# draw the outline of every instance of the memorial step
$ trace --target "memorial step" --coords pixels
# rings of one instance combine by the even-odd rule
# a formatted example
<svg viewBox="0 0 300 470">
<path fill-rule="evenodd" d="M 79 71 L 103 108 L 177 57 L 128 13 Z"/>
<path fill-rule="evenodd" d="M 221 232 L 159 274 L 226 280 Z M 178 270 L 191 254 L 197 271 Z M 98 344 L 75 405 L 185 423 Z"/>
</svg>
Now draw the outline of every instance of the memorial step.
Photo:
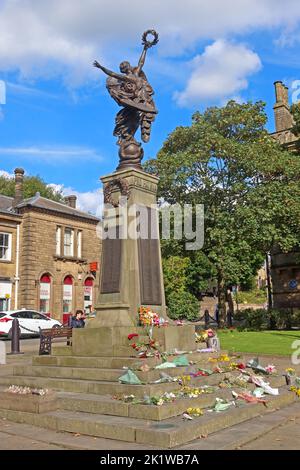
<svg viewBox="0 0 300 470">
<path fill-rule="evenodd" d="M 61 410 L 37 415 L 26 412 L 18 412 L 0 409 L 0 416 L 12 421 L 30 424 L 62 432 L 80 433 L 86 435 L 156 446 L 158 448 L 170 448 L 190 442 L 204 435 L 210 434 L 275 410 L 293 403 L 297 397 L 294 393 L 283 390 L 279 396 L 268 398 L 268 408 L 261 404 L 242 404 L 237 407 L 233 407 L 222 413 L 210 413 L 206 410 L 204 415 L 191 421 L 185 421 L 181 416 L 165 419 L 162 423 L 151 420 L 144 420 L 135 418 Z"/>
<path fill-rule="evenodd" d="M 151 357 L 142 359 L 137 356 L 132 355 L 131 357 L 90 357 L 67 355 L 60 356 L 52 354 L 54 355 L 37 356 L 33 356 L 32 361 L 33 365 L 53 365 L 64 367 L 80 367 L 97 368 L 121 369 L 124 367 L 129 367 L 137 363 L 146 364 L 150 367 L 154 367 L 154 366 L 162 363 L 162 359 Z M 227 354 L 223 350 L 222 352 L 206 353 L 200 353 L 196 352 L 186 355 L 189 361 L 193 361 L 208 365 L 208 358 L 216 358 L 220 356 L 220 354 Z M 171 362 L 179 355 L 171 355 L 166 359 Z M 238 361 L 242 361 L 241 357 Z"/>
</svg>

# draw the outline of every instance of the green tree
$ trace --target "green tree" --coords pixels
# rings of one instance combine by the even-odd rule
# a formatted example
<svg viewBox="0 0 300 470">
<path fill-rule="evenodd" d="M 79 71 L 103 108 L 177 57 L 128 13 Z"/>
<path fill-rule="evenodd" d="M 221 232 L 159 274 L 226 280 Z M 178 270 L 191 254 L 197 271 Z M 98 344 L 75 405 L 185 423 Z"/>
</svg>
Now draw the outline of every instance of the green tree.
<svg viewBox="0 0 300 470">
<path fill-rule="evenodd" d="M 300 223 L 300 158 L 285 151 L 269 135 L 265 128 L 267 119 L 263 102 L 239 104 L 231 100 L 225 107 L 220 108 L 216 107 L 210 108 L 202 114 L 198 112 L 193 115 L 191 126 L 177 128 L 171 133 L 157 157 L 146 165 L 148 171 L 160 174 L 159 195 L 169 204 L 179 203 L 204 204 L 205 210 L 205 242 L 203 251 L 216 274 L 221 325 L 226 323 L 226 291 L 229 286 L 240 283 L 251 276 L 260 266 L 264 255 L 277 243 L 285 252 L 299 243 Z"/>
<path fill-rule="evenodd" d="M 61 192 L 55 190 L 50 186 L 47 185 L 43 179 L 38 176 L 25 176 L 23 189 L 24 195 L 24 199 L 33 197 L 38 191 L 41 196 L 58 202 L 64 202 L 64 198 Z M 8 196 L 13 197 L 15 193 L 15 184 L 14 179 L 5 177 L 6 176 L 0 176 L 0 194 Z"/>
</svg>

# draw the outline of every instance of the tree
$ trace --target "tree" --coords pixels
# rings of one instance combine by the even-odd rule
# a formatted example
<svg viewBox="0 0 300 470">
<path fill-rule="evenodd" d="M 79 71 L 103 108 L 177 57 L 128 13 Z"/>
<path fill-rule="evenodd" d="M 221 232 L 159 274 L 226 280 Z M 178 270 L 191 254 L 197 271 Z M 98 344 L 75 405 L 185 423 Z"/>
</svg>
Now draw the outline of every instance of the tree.
<svg viewBox="0 0 300 470">
<path fill-rule="evenodd" d="M 64 202 L 64 197 L 60 191 L 56 191 L 50 186 L 45 183 L 43 179 L 38 176 L 25 176 L 24 179 L 23 194 L 24 192 L 24 199 L 33 197 L 38 191 L 41 196 L 58 202 Z M 15 183 L 13 178 L 8 178 L 4 176 L 0 176 L 0 194 L 8 196 L 13 197 L 15 193 Z"/>
<path fill-rule="evenodd" d="M 205 204 L 205 242 L 203 252 L 216 274 L 221 325 L 226 323 L 226 293 L 228 286 L 240 283 L 251 276 L 260 266 L 264 255 L 277 243 L 285 252 L 299 243 L 300 221 L 300 159 L 296 156 L 284 151 L 265 129 L 267 119 L 263 102 L 239 104 L 231 100 L 224 108 L 212 107 L 202 114 L 198 112 L 193 115 L 191 126 L 175 128 L 158 154 L 157 159 L 149 162 L 145 168 L 160 175 L 159 196 L 170 204 Z"/>
</svg>

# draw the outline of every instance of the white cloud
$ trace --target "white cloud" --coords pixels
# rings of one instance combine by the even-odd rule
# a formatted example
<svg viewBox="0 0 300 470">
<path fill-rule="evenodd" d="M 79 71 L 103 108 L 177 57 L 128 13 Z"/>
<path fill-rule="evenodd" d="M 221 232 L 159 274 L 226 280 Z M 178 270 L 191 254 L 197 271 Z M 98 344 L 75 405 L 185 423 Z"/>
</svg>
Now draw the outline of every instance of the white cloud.
<svg viewBox="0 0 300 470">
<path fill-rule="evenodd" d="M 103 193 L 102 189 L 96 189 L 91 191 L 81 192 L 74 189 L 70 187 L 66 187 L 62 184 L 51 183 L 47 185 L 52 188 L 55 192 L 61 192 L 65 196 L 73 195 L 77 196 L 77 208 L 82 211 L 94 214 L 100 218 L 102 216 L 103 204 Z M 5 178 L 12 179 L 15 177 L 14 174 L 0 169 L 0 176 L 4 176 Z"/>
<path fill-rule="evenodd" d="M 247 77 L 256 72 L 261 68 L 261 62 L 259 56 L 243 44 L 234 44 L 224 40 L 217 40 L 213 44 L 206 47 L 202 55 L 197 55 L 190 64 L 192 71 L 190 78 L 184 91 L 175 94 L 175 99 L 180 106 L 197 106 L 200 102 L 213 100 L 220 101 L 235 97 L 236 94 L 247 88 L 248 84 Z"/>
<path fill-rule="evenodd" d="M 21 156 L 25 158 L 31 159 L 33 157 L 42 161 L 55 164 L 64 161 L 73 160 L 83 159 L 81 160 L 89 159 L 89 161 L 94 161 L 99 162 L 102 158 L 95 149 L 80 147 L 43 147 L 32 146 L 28 147 L 0 147 L 0 155 L 6 155 Z"/>
<path fill-rule="evenodd" d="M 161 40 L 157 49 L 158 53 L 165 56 L 179 56 L 201 40 L 214 41 L 221 37 L 251 32 L 260 28 L 286 28 L 290 31 L 296 28 L 300 18 L 299 0 L 225 0 L 184 0 L 152 0 L 149 8 L 141 8 L 141 0 L 131 0 L 127 2 L 123 0 L 63 0 L 2 0 L 0 8 L 0 71 L 20 71 L 23 77 L 63 77 L 70 85 L 77 85 L 87 79 L 98 76 L 91 66 L 92 59 L 97 58 L 108 64 L 133 53 L 132 47 L 136 47 L 140 41 L 140 35 L 146 29 L 154 27 L 160 32 Z"/>
<path fill-rule="evenodd" d="M 82 192 L 77 191 L 70 187 L 65 187 L 64 185 L 56 184 L 47 185 L 51 187 L 58 192 L 63 192 L 61 193 L 65 196 L 73 195 L 77 196 L 77 208 L 82 211 L 92 213 L 100 218 L 102 214 L 103 202 L 102 189 L 97 189 L 92 191 Z"/>
<path fill-rule="evenodd" d="M 14 174 L 8 173 L 8 172 L 4 170 L 0 170 L 0 176 L 10 179 L 14 178 Z"/>
</svg>

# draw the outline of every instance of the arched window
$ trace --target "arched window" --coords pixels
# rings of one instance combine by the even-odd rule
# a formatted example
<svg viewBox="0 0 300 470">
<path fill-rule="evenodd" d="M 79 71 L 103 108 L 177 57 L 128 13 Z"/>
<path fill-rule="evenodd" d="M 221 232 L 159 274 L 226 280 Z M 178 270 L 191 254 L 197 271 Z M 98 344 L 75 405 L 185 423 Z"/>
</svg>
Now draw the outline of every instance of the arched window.
<svg viewBox="0 0 300 470">
<path fill-rule="evenodd" d="M 84 309 L 86 313 L 91 313 L 92 309 L 93 299 L 93 289 L 94 279 L 92 278 L 88 278 L 85 280 L 84 287 Z"/>
<path fill-rule="evenodd" d="M 40 304 L 39 308 L 40 312 L 45 313 L 45 314 L 50 313 L 51 290 L 51 277 L 49 274 L 45 274 L 41 276 L 40 281 Z"/>
<path fill-rule="evenodd" d="M 63 285 L 63 313 L 71 313 L 72 311 L 73 297 L 73 280 L 72 276 L 67 276 L 64 278 Z"/>
</svg>

